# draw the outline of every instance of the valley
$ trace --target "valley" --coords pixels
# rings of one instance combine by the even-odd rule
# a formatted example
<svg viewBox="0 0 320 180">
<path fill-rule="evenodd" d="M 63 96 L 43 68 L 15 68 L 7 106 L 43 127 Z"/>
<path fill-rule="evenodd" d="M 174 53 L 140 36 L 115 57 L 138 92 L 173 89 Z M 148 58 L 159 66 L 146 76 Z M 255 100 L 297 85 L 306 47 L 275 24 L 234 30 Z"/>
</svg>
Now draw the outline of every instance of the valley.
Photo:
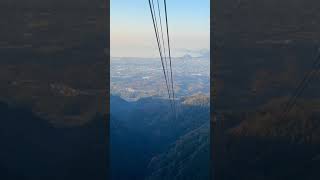
<svg viewBox="0 0 320 180">
<path fill-rule="evenodd" d="M 129 102 L 124 100 L 117 96 L 111 96 L 111 136 L 111 175 L 112 179 L 188 179 L 200 178 L 205 179 L 209 179 L 209 108 L 209 96 L 195 95 L 177 101 L 177 116 L 174 115 L 170 106 L 170 102 L 161 98 L 153 98 L 155 97 L 143 98 L 134 102 Z M 196 104 L 201 100 L 203 105 Z"/>
</svg>

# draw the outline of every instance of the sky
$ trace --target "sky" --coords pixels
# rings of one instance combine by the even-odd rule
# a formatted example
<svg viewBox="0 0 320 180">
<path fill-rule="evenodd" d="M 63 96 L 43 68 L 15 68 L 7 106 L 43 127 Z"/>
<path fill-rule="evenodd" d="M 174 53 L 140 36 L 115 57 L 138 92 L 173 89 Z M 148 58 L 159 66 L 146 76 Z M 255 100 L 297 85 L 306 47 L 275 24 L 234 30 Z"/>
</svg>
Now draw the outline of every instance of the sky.
<svg viewBox="0 0 320 180">
<path fill-rule="evenodd" d="M 111 20 L 110 26 L 111 34 L 111 56 L 116 57 L 157 57 L 159 56 L 149 5 L 148 0 L 111 0 L 110 16 Z M 167 5 L 169 29 L 170 40 L 172 52 L 172 56 L 181 56 L 186 52 L 196 52 L 210 49 L 209 43 L 210 41 L 210 0 L 167 0 Z M 159 0 L 161 9 L 164 13 L 163 0 Z M 158 1 L 154 0 L 155 4 Z"/>
</svg>

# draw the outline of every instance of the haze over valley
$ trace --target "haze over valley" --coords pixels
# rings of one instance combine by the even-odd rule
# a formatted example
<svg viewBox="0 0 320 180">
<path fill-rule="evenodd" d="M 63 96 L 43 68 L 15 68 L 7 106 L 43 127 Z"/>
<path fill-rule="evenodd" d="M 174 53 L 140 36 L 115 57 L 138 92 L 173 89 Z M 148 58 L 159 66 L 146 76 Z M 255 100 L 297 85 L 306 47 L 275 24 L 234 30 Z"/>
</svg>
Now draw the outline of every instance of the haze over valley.
<svg viewBox="0 0 320 180">
<path fill-rule="evenodd" d="M 128 101 L 137 100 L 141 98 L 154 96 L 164 98 L 168 97 L 167 91 L 160 59 L 158 58 L 123 58 L 111 57 L 111 94 L 120 96 Z M 209 83 L 210 64 L 209 59 L 209 51 L 205 51 L 208 53 L 201 56 L 192 57 L 191 55 L 187 54 L 181 57 L 176 57 L 172 59 L 172 64 L 175 94 L 177 98 L 188 96 L 199 93 L 209 95 L 210 88 Z"/>
</svg>

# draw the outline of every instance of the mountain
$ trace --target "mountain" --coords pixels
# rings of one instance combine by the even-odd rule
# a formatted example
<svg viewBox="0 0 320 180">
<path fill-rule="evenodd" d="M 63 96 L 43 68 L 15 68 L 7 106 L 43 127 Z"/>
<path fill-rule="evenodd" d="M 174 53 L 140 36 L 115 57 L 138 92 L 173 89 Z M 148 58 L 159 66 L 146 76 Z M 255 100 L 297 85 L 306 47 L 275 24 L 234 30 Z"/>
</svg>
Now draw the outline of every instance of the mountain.
<svg viewBox="0 0 320 180">
<path fill-rule="evenodd" d="M 210 106 L 210 97 L 206 95 L 202 94 L 197 94 L 190 96 L 182 99 L 182 104 L 186 105 L 195 106 Z"/>
<path fill-rule="evenodd" d="M 297 105 L 284 117 L 282 117 L 283 113 L 281 106 L 284 102 L 280 100 L 275 100 L 265 105 L 262 109 L 257 112 L 253 113 L 236 127 L 232 129 L 230 133 L 240 136 L 270 137 L 275 138 L 285 138 L 289 139 L 292 143 L 303 143 L 320 144 L 320 125 L 319 121 L 320 113 L 319 109 L 320 105 L 319 100 L 315 99 L 313 100 L 297 99 Z"/>
<path fill-rule="evenodd" d="M 0 179 L 6 180 L 11 179 L 32 180 L 49 179 L 107 179 L 107 160 L 106 113 L 106 96 L 107 92 L 106 77 L 107 58 L 105 53 L 107 40 L 106 35 L 107 27 L 104 2 L 82 0 L 78 1 L 46 0 L 32 0 L 28 1 L 18 0 L 5 0 L 0 2 L 0 58 L 0 139 L 1 143 L 0 158 Z"/>
<path fill-rule="evenodd" d="M 209 142 L 210 142 L 209 138 L 210 130 L 209 123 L 205 123 L 205 124 L 194 130 L 180 137 L 169 149 L 169 150 L 152 158 L 148 168 L 153 173 L 146 179 L 151 180 L 160 180 L 181 179 L 186 180 L 207 179 L 209 180 L 210 175 L 209 170 L 210 165 L 209 160 L 210 148 Z"/>
<path fill-rule="evenodd" d="M 107 39 L 106 38 L 106 33 L 107 26 L 104 6 L 102 2 L 83 0 L 78 1 L 46 0 L 33 0 L 27 1 L 15 0 L 11 1 L 5 0 L 0 2 L 0 10 L 2 14 L 0 17 L 0 35 L 0 92 L 1 94 L 0 101 L 9 104 L 18 104 L 26 107 L 30 109 L 39 117 L 57 126 L 72 126 L 84 124 L 93 119 L 97 113 L 105 113 L 105 96 L 107 87 L 106 82 L 106 78 L 101 78 L 106 76 L 107 57 L 105 52 Z"/>
<path fill-rule="evenodd" d="M 24 107 L 17 105 L 10 105 L 0 101 L 0 115 L 1 119 L 0 126 L 0 139 L 1 143 L 0 160 L 0 179 L 5 179 L 37 180 L 46 179 L 50 180 L 59 179 L 103 179 L 107 178 L 105 170 L 107 166 L 107 152 L 105 132 L 106 125 L 104 116 L 98 115 L 87 124 L 80 126 L 73 127 L 57 128 L 45 120 L 33 113 L 28 107 Z"/>
<path fill-rule="evenodd" d="M 289 98 L 293 96 L 298 85 L 304 78 L 306 74 L 312 70 L 314 60 L 318 56 L 319 42 L 319 23 L 315 23 L 320 17 L 316 12 L 319 11 L 320 3 L 315 0 L 302 1 L 298 0 L 226 0 L 224 1 L 216 1 L 214 15 L 214 45 L 215 49 L 212 69 L 216 90 L 214 106 L 217 117 L 214 123 L 213 142 L 214 171 L 216 179 L 224 179 L 255 180 L 306 179 L 310 180 L 319 179 L 319 174 L 317 170 L 320 166 L 318 158 L 320 153 L 319 142 L 319 90 L 318 75 L 314 76 L 308 85 L 299 94 L 296 104 L 286 118 L 282 117 Z"/>
<path fill-rule="evenodd" d="M 191 60 L 193 58 L 190 54 L 186 54 L 181 57 L 180 58 L 184 60 Z"/>
<path fill-rule="evenodd" d="M 240 180 L 251 179 L 270 179 L 274 180 L 287 179 L 297 180 L 302 179 L 314 180 L 320 177 L 318 170 L 320 166 L 319 156 L 320 152 L 320 145 L 319 100 L 315 99 L 314 101 L 302 99 L 298 99 L 297 105 L 292 110 L 285 118 L 282 116 L 283 110 L 283 104 L 286 99 L 275 99 L 261 107 L 257 111 L 247 112 L 228 112 L 222 114 L 223 118 L 217 121 L 217 130 L 214 135 L 216 142 L 215 147 L 219 147 L 215 160 L 218 164 L 215 169 L 217 178 L 226 179 L 232 179 L 236 178 Z"/>
<path fill-rule="evenodd" d="M 173 115 L 169 100 L 154 97 L 144 98 L 134 102 L 128 102 L 116 96 L 111 96 L 111 128 L 111 169 L 112 179 L 160 179 L 166 176 L 174 179 L 170 172 L 165 169 L 165 163 L 173 160 L 177 162 L 176 170 L 181 172 L 180 178 L 189 175 L 186 170 L 195 167 L 204 169 L 196 173 L 196 177 L 208 177 L 209 170 L 209 166 L 204 159 L 209 159 L 209 106 L 200 106 L 197 104 L 182 104 L 183 100 L 176 100 L 177 112 L 177 116 Z M 162 177 L 157 176 L 158 171 L 162 171 Z M 196 102 L 202 101 L 201 96 L 199 98 Z M 179 152 L 180 156 L 174 154 Z M 183 160 L 188 157 L 188 160 Z"/>
</svg>

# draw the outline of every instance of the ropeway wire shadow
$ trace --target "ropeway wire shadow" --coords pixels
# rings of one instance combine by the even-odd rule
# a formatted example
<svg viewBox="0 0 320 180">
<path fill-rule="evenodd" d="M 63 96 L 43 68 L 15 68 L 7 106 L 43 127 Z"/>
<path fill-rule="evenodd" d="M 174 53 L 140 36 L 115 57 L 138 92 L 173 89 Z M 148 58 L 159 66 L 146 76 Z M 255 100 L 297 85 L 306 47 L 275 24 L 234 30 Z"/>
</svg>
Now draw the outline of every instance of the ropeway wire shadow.
<svg viewBox="0 0 320 180">
<path fill-rule="evenodd" d="M 320 48 L 318 48 L 316 57 L 312 65 L 311 70 L 307 73 L 306 74 L 295 90 L 295 91 L 291 97 L 287 102 L 284 108 L 282 115 L 280 116 L 281 120 L 281 121 L 286 120 L 287 117 L 290 112 L 295 105 L 298 98 L 302 95 L 303 91 L 307 88 L 309 83 L 311 82 L 313 77 L 319 72 L 320 66 Z"/>
</svg>

